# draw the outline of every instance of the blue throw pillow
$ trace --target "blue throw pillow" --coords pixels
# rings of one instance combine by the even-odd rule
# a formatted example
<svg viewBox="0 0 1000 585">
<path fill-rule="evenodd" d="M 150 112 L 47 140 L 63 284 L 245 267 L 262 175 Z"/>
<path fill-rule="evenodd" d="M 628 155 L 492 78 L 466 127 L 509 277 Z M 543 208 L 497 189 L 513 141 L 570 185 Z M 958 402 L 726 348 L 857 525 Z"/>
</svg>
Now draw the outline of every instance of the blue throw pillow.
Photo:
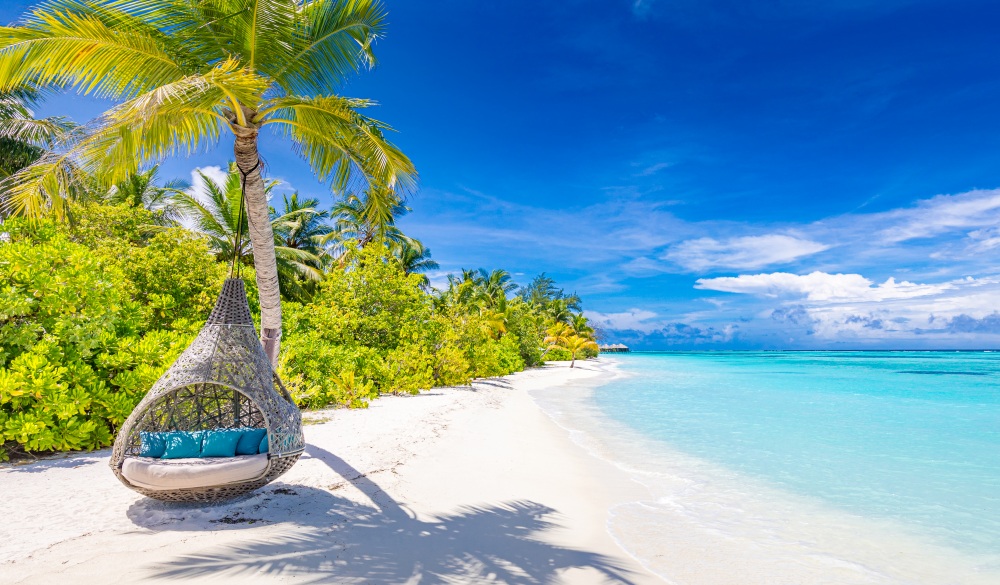
<svg viewBox="0 0 1000 585">
<path fill-rule="evenodd" d="M 266 434 L 260 443 L 259 448 L 259 453 L 268 453 L 269 445 L 268 440 L 268 436 L 267 438 Z"/>
<path fill-rule="evenodd" d="M 259 428 L 243 428 L 242 434 L 236 447 L 236 455 L 253 455 L 258 453 L 261 441 L 266 437 L 267 429 Z"/>
<path fill-rule="evenodd" d="M 201 449 L 201 457 L 233 457 L 236 453 L 237 445 L 244 431 L 237 429 L 214 429 L 216 430 L 205 431 Z"/>
<path fill-rule="evenodd" d="M 189 432 L 187 431 L 176 431 L 163 433 L 165 444 L 165 451 L 162 457 L 164 459 L 195 458 L 200 457 L 203 437 L 204 432 L 200 431 Z"/>
<path fill-rule="evenodd" d="M 163 456 L 166 448 L 164 437 L 164 433 L 154 432 L 140 432 L 140 457 L 146 457 L 159 458 Z"/>
</svg>

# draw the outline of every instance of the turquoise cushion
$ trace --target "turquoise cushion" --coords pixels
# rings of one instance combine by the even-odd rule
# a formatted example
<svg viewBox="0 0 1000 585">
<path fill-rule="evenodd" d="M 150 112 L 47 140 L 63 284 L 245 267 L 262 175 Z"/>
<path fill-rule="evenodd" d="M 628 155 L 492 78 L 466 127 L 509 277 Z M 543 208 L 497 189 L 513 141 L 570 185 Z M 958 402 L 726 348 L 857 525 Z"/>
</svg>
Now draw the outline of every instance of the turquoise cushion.
<svg viewBox="0 0 1000 585">
<path fill-rule="evenodd" d="M 268 441 L 268 436 L 267 438 L 266 434 L 260 443 L 259 448 L 259 453 L 268 453 L 269 444 Z"/>
<path fill-rule="evenodd" d="M 197 458 L 201 456 L 201 448 L 204 431 L 198 431 L 190 432 L 184 431 L 169 432 L 162 433 L 165 443 L 165 451 L 162 457 L 164 459 Z"/>
<path fill-rule="evenodd" d="M 260 428 L 243 428 L 242 434 L 236 447 L 236 455 L 253 455 L 258 453 L 262 439 L 266 437 L 266 429 Z"/>
<path fill-rule="evenodd" d="M 205 431 L 201 449 L 201 457 L 232 457 L 236 454 L 237 446 L 244 431 L 237 429 L 214 429 L 216 430 Z"/>
<path fill-rule="evenodd" d="M 148 457 L 159 458 L 163 456 L 166 448 L 164 437 L 164 433 L 154 432 L 140 432 L 140 451 L 139 455 L 143 457 Z"/>
</svg>

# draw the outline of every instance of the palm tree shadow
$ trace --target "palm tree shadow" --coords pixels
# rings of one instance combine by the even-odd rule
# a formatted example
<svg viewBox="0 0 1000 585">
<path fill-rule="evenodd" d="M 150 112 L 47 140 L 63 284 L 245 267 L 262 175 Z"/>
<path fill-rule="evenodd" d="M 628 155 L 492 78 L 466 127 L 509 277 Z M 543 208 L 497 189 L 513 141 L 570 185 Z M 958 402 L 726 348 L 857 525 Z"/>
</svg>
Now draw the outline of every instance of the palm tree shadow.
<svg viewBox="0 0 1000 585">
<path fill-rule="evenodd" d="M 255 499 L 246 500 L 245 510 L 236 510 L 227 517 L 245 520 L 252 513 L 251 522 L 294 522 L 296 531 L 273 538 L 220 546 L 200 554 L 182 556 L 150 565 L 155 577 L 182 580 L 215 576 L 295 575 L 307 583 L 457 583 L 486 582 L 525 585 L 551 582 L 568 569 L 589 569 L 597 572 L 608 582 L 630 584 L 632 571 L 611 557 L 592 552 L 553 545 L 537 538 L 543 533 L 558 526 L 553 520 L 557 510 L 528 500 L 468 507 L 425 521 L 416 518 L 369 479 L 334 454 L 310 444 L 308 454 L 321 461 L 368 496 L 374 505 L 361 504 L 320 489 L 291 486 L 268 490 L 288 498 L 306 498 L 300 502 L 288 501 L 277 507 L 252 503 Z M 128 514 L 140 526 L 147 517 L 140 502 Z M 204 529 L 204 524 L 179 524 L 170 529 Z M 310 510 L 310 514 L 292 514 L 282 519 L 281 510 Z M 240 528 L 248 524 L 237 520 L 219 528 Z M 272 509 L 277 516 L 267 518 Z"/>
</svg>

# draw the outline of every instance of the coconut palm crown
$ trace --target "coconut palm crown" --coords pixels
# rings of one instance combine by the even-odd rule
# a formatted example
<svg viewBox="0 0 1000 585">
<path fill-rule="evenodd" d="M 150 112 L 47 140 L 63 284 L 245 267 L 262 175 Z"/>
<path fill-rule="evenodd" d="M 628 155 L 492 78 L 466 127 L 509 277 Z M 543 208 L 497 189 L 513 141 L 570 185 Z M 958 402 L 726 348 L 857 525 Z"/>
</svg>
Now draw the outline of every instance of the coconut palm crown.
<svg viewBox="0 0 1000 585">
<path fill-rule="evenodd" d="M 385 8 L 376 0 L 50 0 L 27 13 L 15 26 L 0 27 L 0 94 L 26 86 L 68 89 L 118 102 L 100 118 L 76 130 L 59 148 L 0 183 L 0 204 L 7 212 L 36 217 L 48 213 L 65 216 L 66 202 L 79 187 L 78 168 L 107 185 L 118 183 L 150 161 L 203 149 L 217 142 L 224 132 L 233 132 L 235 161 L 245 175 L 246 203 L 262 309 L 261 340 L 273 364 L 277 360 L 281 322 L 280 298 L 274 247 L 258 147 L 259 132 L 268 127 L 289 140 L 322 181 L 332 180 L 337 190 L 368 183 L 399 194 L 413 188 L 416 172 L 408 158 L 384 137 L 388 126 L 361 113 L 374 102 L 334 95 L 346 76 L 374 65 L 373 43 L 384 34 Z"/>
</svg>

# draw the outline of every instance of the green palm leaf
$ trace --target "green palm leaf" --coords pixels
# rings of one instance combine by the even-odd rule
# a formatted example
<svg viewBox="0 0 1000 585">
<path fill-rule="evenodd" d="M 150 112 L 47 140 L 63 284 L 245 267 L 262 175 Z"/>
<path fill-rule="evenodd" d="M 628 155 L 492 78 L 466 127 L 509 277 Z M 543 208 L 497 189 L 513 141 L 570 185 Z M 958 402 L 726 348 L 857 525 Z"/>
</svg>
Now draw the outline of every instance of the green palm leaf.
<svg viewBox="0 0 1000 585">
<path fill-rule="evenodd" d="M 125 13 L 91 2 L 63 1 L 43 4 L 25 16 L 18 26 L 0 27 L 0 91 L 8 91 L 31 82 L 43 86 L 74 87 L 82 93 L 111 98 L 131 97 L 175 81 L 197 70 L 190 63 L 185 64 L 183 54 L 164 33 Z"/>
<path fill-rule="evenodd" d="M 334 175 L 335 188 L 348 189 L 351 177 L 365 177 L 378 184 L 394 190 L 407 191 L 415 186 L 413 165 L 397 147 L 385 139 L 384 132 L 392 130 L 388 125 L 361 114 L 356 110 L 374 105 L 372 101 L 332 96 L 309 97 L 284 96 L 270 99 L 258 114 L 263 120 L 262 125 L 274 124 L 295 143 L 299 152 L 310 164 L 320 179 L 324 181 Z"/>
</svg>

